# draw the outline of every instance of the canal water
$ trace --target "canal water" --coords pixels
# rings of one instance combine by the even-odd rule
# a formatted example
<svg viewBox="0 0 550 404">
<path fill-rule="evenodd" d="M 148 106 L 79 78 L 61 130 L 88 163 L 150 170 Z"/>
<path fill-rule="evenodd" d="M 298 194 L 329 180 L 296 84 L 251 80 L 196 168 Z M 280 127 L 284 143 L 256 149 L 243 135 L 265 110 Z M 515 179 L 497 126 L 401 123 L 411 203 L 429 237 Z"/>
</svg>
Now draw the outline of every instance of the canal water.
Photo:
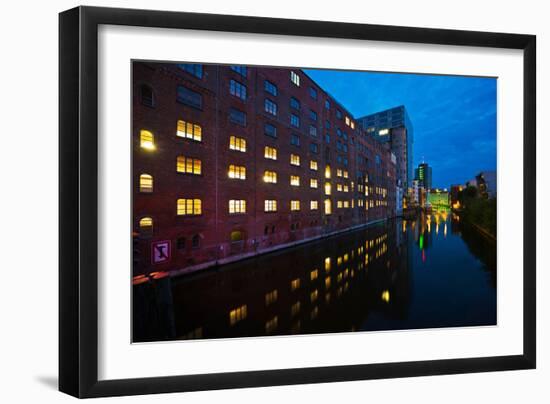
<svg viewBox="0 0 550 404">
<path fill-rule="evenodd" d="M 496 245 L 448 211 L 441 211 L 409 220 L 393 220 L 329 238 L 190 275 L 170 279 L 163 301 L 168 303 L 156 308 L 156 321 L 145 320 L 141 301 L 134 294 L 134 342 L 167 339 L 217 338 L 278 335 L 496 325 Z M 136 302 L 141 308 L 136 311 Z"/>
</svg>

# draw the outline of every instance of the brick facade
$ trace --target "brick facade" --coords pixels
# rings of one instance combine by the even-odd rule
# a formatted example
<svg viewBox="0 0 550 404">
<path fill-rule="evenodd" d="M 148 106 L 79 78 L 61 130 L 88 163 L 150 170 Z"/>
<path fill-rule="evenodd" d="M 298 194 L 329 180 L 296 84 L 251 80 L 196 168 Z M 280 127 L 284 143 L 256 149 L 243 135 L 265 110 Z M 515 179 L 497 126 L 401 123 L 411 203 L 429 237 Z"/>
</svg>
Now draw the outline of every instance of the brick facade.
<svg viewBox="0 0 550 404">
<path fill-rule="evenodd" d="M 299 69 L 240 67 L 217 65 L 187 65 L 135 62 L 133 66 L 133 196 L 134 274 L 205 267 L 319 237 L 371 222 L 395 216 L 395 186 L 396 168 L 387 144 L 380 143 L 360 127 L 348 111 Z M 170 256 L 154 264 L 152 244 L 165 240 L 170 245 Z M 245 213 L 230 213 L 230 200 L 245 201 Z M 244 167 L 243 179 L 229 177 L 230 166 Z M 152 145 L 143 147 L 142 130 L 153 135 Z M 194 200 L 196 204 L 178 209 L 178 199 Z M 266 158 L 266 146 L 276 149 L 277 160 Z M 266 212 L 266 200 L 276 201 L 276 212 Z M 276 173 L 276 183 L 265 182 L 266 171 Z M 185 122 L 183 134 L 177 132 L 179 120 Z M 299 165 L 291 164 L 291 155 L 299 156 Z M 292 201 L 300 201 L 299 210 L 291 210 Z M 178 155 L 184 172 L 177 171 Z M 299 186 L 291 185 L 291 177 L 299 180 Z M 317 188 L 311 188 L 311 179 L 317 180 Z M 147 175 L 152 177 L 152 187 L 148 185 Z M 317 209 L 312 209 L 311 201 L 317 201 Z M 326 194 L 326 184 L 330 184 L 330 195 Z M 229 141 L 231 136 L 238 138 L 237 143 Z M 317 169 L 312 169 L 312 161 L 316 162 Z M 330 167 L 330 179 L 325 175 Z M 291 104 L 291 97 L 299 103 Z"/>
</svg>

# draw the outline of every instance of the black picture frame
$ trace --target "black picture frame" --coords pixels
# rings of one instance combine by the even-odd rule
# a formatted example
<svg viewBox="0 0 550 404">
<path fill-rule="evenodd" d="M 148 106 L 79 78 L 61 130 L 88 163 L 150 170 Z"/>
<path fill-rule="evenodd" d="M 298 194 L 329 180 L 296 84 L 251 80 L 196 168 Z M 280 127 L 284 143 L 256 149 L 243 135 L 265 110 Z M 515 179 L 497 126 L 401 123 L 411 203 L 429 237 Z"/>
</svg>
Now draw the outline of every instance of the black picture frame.
<svg viewBox="0 0 550 404">
<path fill-rule="evenodd" d="M 59 221 L 59 390 L 80 398 L 299 384 L 494 371 L 536 368 L 536 65 L 536 36 L 527 35 L 313 21 L 143 10 L 78 7 L 61 13 L 59 17 L 59 156 Z M 98 129 L 98 28 L 100 24 L 302 36 L 448 45 L 455 45 L 523 50 L 524 69 L 523 110 L 524 173 L 523 202 L 523 353 L 519 355 L 473 358 L 289 369 L 99 381 L 98 374 Z"/>
</svg>

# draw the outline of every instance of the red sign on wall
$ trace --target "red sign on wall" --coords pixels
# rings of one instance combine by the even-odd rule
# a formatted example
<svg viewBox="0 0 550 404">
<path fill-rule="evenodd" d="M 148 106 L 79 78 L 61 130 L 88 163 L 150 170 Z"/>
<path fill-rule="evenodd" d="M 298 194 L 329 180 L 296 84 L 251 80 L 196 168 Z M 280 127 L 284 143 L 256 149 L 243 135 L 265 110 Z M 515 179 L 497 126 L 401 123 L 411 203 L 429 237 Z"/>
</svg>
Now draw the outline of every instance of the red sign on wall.
<svg viewBox="0 0 550 404">
<path fill-rule="evenodd" d="M 165 263 L 170 261 L 171 253 L 171 244 L 169 239 L 164 241 L 156 241 L 151 244 L 152 249 L 151 254 L 152 260 L 152 264 L 158 264 Z"/>
</svg>

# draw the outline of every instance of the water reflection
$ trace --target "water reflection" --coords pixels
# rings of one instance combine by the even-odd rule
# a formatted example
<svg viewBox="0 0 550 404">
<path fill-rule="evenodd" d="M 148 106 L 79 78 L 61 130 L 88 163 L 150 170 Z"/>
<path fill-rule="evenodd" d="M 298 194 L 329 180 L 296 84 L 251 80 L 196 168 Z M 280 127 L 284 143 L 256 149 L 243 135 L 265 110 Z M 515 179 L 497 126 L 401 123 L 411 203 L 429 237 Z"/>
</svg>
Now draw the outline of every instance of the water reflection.
<svg viewBox="0 0 550 404">
<path fill-rule="evenodd" d="M 193 275 L 172 279 L 170 292 L 171 308 L 167 309 L 172 316 L 169 327 L 156 321 L 135 320 L 134 336 L 136 341 L 167 339 L 213 338 L 423 328 L 458 326 L 491 325 L 496 323 L 496 247 L 474 231 L 462 225 L 446 211 L 421 216 L 415 220 L 396 220 L 320 241 L 262 256 Z M 134 307 L 135 319 L 143 309 Z"/>
</svg>

